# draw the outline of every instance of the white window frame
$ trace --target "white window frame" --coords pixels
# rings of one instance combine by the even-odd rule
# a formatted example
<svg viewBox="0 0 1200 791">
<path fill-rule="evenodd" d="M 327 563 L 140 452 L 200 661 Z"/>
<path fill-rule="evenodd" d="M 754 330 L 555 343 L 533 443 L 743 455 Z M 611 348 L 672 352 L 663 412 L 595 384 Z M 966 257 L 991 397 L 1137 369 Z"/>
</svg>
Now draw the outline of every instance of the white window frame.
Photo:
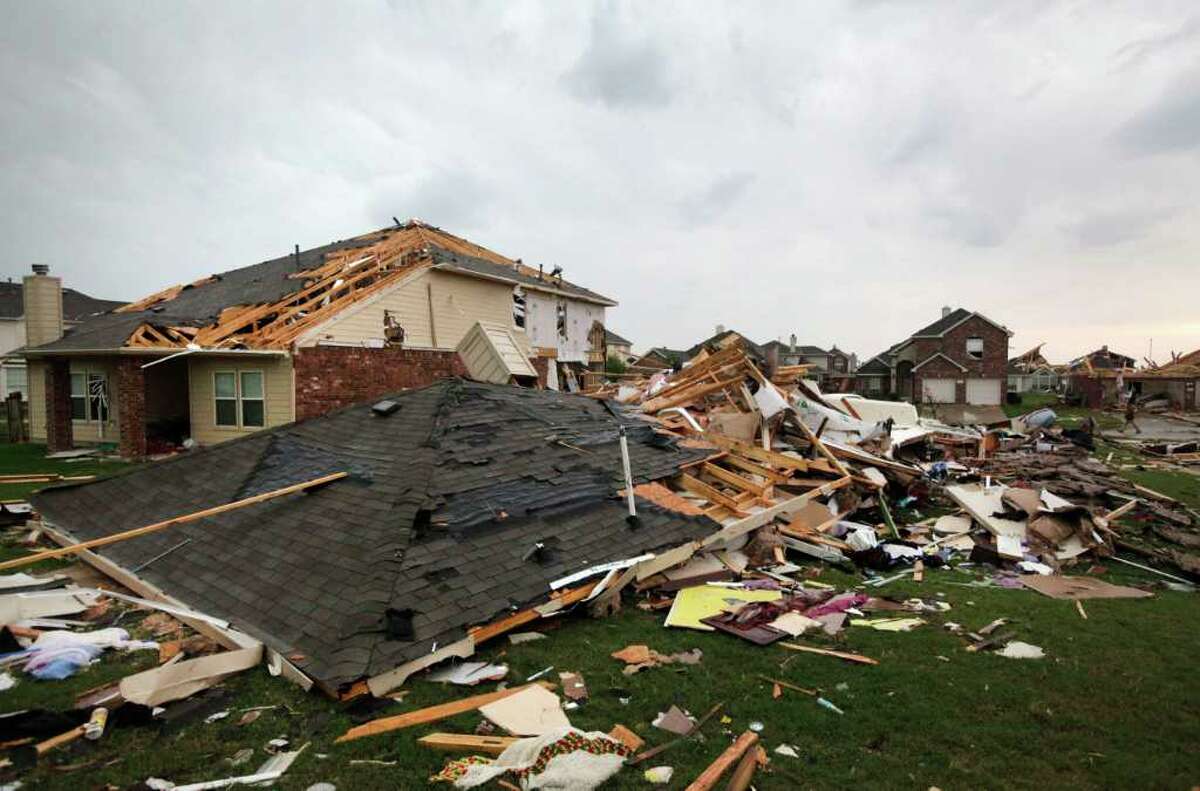
<svg viewBox="0 0 1200 791">
<path fill-rule="evenodd" d="M 113 405 L 111 397 L 110 379 L 109 372 L 103 369 L 86 368 L 79 370 L 70 370 L 69 375 L 69 399 L 72 403 L 71 408 L 72 422 L 82 424 L 113 424 Z M 104 420 L 99 419 L 98 411 L 94 412 L 90 386 L 93 377 L 99 377 L 105 384 L 105 389 L 108 394 L 106 409 L 108 414 Z M 73 402 L 78 398 L 82 398 L 84 407 L 82 419 L 74 417 L 74 407 Z M 82 377 L 83 387 L 82 393 L 77 396 L 72 387 L 76 376 Z"/>
<path fill-rule="evenodd" d="M 984 353 L 984 339 L 980 336 L 972 336 L 967 338 L 965 346 L 966 353 L 969 358 L 982 361 Z M 972 341 L 978 341 L 978 351 L 972 350 Z"/>
<path fill-rule="evenodd" d="M 266 428 L 268 419 L 266 391 L 267 387 L 265 371 L 261 369 L 220 369 L 212 371 L 213 407 L 213 426 L 219 430 L 258 430 Z M 244 405 L 245 401 L 259 401 L 262 405 L 262 425 L 246 425 L 244 417 Z M 243 394 L 242 377 L 249 374 L 259 375 L 261 383 L 261 397 L 247 397 Z M 235 410 L 235 424 L 222 424 L 218 422 L 217 401 L 233 401 Z M 219 375 L 232 375 L 234 382 L 234 396 L 218 396 L 216 380 Z"/>
</svg>

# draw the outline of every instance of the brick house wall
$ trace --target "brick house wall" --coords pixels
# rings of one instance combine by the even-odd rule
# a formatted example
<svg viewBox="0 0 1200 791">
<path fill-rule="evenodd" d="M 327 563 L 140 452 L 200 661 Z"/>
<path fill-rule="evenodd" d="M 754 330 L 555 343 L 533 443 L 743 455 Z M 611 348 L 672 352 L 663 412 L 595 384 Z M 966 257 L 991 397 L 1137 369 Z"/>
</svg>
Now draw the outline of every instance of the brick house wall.
<svg viewBox="0 0 1200 791">
<path fill-rule="evenodd" d="M 295 418 L 301 421 L 349 405 L 403 389 L 421 387 L 442 379 L 458 376 L 467 377 L 467 371 L 456 351 L 412 350 L 414 349 L 319 346 L 299 349 L 293 358 L 295 385 Z"/>
<path fill-rule="evenodd" d="M 946 378 L 952 377 L 958 380 L 986 378 L 999 380 L 1002 400 L 1007 374 L 1008 336 L 1005 331 L 978 317 L 974 315 L 939 338 L 916 338 L 913 342 L 915 359 L 918 364 L 934 354 L 940 353 L 962 365 L 966 370 L 962 371 L 941 358 L 930 362 L 914 372 L 914 400 L 919 400 L 924 390 L 922 385 L 923 379 Z M 976 359 L 967 353 L 966 344 L 969 337 L 979 337 L 983 339 L 983 359 Z M 956 385 L 956 403 L 966 403 L 966 387 L 964 382 Z"/>
<path fill-rule="evenodd" d="M 73 434 L 71 416 L 70 389 L 70 364 L 66 358 L 50 358 L 45 365 L 46 438 L 48 451 L 55 452 L 73 449 Z"/>
<path fill-rule="evenodd" d="M 140 458 L 147 454 L 145 370 L 141 367 L 144 362 L 139 358 L 122 358 L 117 362 L 115 396 L 118 403 L 117 415 L 119 431 L 119 453 L 123 458 Z"/>
</svg>

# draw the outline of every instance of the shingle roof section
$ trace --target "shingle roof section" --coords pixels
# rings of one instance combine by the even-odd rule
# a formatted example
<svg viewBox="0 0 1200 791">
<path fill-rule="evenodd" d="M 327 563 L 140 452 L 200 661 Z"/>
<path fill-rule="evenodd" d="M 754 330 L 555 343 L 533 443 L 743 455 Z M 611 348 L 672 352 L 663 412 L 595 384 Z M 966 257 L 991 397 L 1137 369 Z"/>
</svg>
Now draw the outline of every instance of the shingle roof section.
<svg viewBox="0 0 1200 791">
<path fill-rule="evenodd" d="M 123 302 L 95 298 L 71 288 L 62 288 L 63 318 L 67 321 L 81 321 L 95 315 L 107 312 L 121 306 Z M 19 318 L 24 315 L 23 294 L 23 282 L 0 282 L 0 318 Z"/>
<path fill-rule="evenodd" d="M 188 539 L 189 543 L 147 566 L 140 575 L 169 594 L 202 611 L 224 618 L 287 655 L 302 655 L 299 667 L 330 690 L 386 671 L 465 636 L 467 628 L 546 595 L 549 581 L 589 566 L 679 544 L 713 532 L 718 526 L 706 518 L 686 517 L 640 503 L 641 529 L 630 529 L 616 491 L 622 482 L 617 430 L 626 426 L 636 483 L 662 478 L 710 452 L 680 447 L 612 405 L 586 397 L 455 380 L 391 396 L 401 407 L 388 417 L 375 416 L 367 403 L 146 466 L 89 485 L 43 490 L 33 500 L 46 519 L 79 540 L 94 538 L 339 471 L 349 471 L 350 477 L 316 489 L 112 545 L 98 551 L 129 570 Z M 411 611 L 414 634 L 410 641 L 387 636 L 387 610 Z M 522 558 L 538 540 L 548 545 L 540 562 Z"/>
<path fill-rule="evenodd" d="M 530 267 L 432 226 L 414 220 L 401 225 L 372 231 L 365 234 L 248 266 L 219 273 L 206 280 L 183 286 L 179 293 L 147 309 L 105 315 L 86 322 L 57 341 L 37 347 L 39 351 L 71 351 L 120 348 L 140 324 L 198 327 L 216 324 L 223 310 L 232 307 L 276 303 L 305 289 L 306 279 L 294 275 L 321 267 L 328 254 L 355 248 L 369 249 L 391 235 L 396 238 L 411 237 L 411 248 L 427 251 L 432 264 L 451 267 L 472 275 L 501 279 L 529 286 L 553 289 L 569 296 L 616 305 L 615 301 L 564 280 L 542 277 Z"/>
<path fill-rule="evenodd" d="M 912 337 L 919 337 L 938 336 L 967 318 L 972 312 L 962 308 L 958 308 L 945 316 L 917 331 L 913 333 Z"/>
<path fill-rule="evenodd" d="M 624 345 L 631 345 L 632 342 L 609 329 L 605 328 L 605 344 Z"/>
</svg>

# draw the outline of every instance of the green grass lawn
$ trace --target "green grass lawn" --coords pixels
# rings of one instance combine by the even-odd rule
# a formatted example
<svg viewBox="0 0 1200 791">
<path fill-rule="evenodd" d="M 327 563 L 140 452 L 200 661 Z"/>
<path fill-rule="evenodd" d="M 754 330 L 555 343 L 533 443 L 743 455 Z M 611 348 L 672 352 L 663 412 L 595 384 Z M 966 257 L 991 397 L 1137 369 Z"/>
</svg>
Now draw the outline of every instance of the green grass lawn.
<svg viewBox="0 0 1200 791">
<path fill-rule="evenodd" d="M 45 444 L 33 443 L 0 445 L 0 475 L 12 475 L 30 473 L 55 473 L 65 476 L 92 476 L 103 477 L 114 474 L 131 466 L 128 462 L 87 457 L 74 461 L 45 459 L 46 449 Z M 0 484 L 0 500 L 27 498 L 31 493 L 48 484 Z"/>
<path fill-rule="evenodd" d="M 892 634 L 852 626 L 839 638 L 801 638 L 805 642 L 866 654 L 881 664 L 866 666 L 744 642 L 730 636 L 664 628 L 661 616 L 632 608 L 602 621 L 570 615 L 545 640 L 512 647 L 502 637 L 475 657 L 509 663 L 511 684 L 546 668 L 583 672 L 592 700 L 568 715 L 582 729 L 607 731 L 618 722 L 636 731 L 653 747 L 674 737 L 649 725 L 655 715 L 675 703 L 698 716 L 720 701 L 730 722 L 709 722 L 702 739 L 679 745 L 638 769 L 626 769 L 606 788 L 647 789 L 641 770 L 667 764 L 677 771 L 668 789 L 685 788 L 750 722 L 762 722 L 761 739 L 772 757 L 771 772 L 756 774 L 756 789 L 909 788 L 913 789 L 1190 788 L 1200 781 L 1194 753 L 1200 726 L 1200 678 L 1194 668 L 1200 649 L 1200 596 L 1161 590 L 1150 600 L 1088 600 L 1084 620 L 1072 602 L 1049 599 L 1031 591 L 973 586 L 972 570 L 928 570 L 925 583 L 901 582 L 866 591 L 895 598 L 915 596 L 949 602 L 952 608 L 911 633 Z M 27 788 L 95 789 L 110 784 L 124 789 L 155 775 L 181 784 L 251 773 L 267 758 L 263 747 L 276 736 L 309 746 L 277 787 L 300 790 L 324 781 L 343 789 L 420 789 L 448 757 L 417 745 L 416 738 L 435 731 L 472 733 L 481 718 L 477 713 L 335 746 L 334 739 L 356 722 L 346 707 L 272 677 L 261 667 L 226 680 L 228 718 L 206 725 L 201 717 L 176 727 L 113 728 L 97 743 L 81 741 L 46 756 L 39 768 L 21 777 Z M 23 677 L 15 688 L 0 694 L 0 712 L 32 707 L 67 709 L 77 693 L 154 664 L 154 653 L 111 654 L 73 679 L 42 683 Z M 974 630 L 999 617 L 1011 619 L 1016 638 L 1044 647 L 1043 660 L 1015 660 L 964 651 L 965 641 L 942 628 L 949 620 Z M 667 654 L 699 647 L 705 654 L 700 666 L 662 666 L 627 678 L 610 653 L 638 642 Z M 493 689 L 494 685 L 444 687 L 415 679 L 404 700 L 375 715 L 398 713 Z M 1193 506 L 1200 506 L 1194 475 L 1160 469 L 1122 472 Z M 819 689 L 846 713 L 840 716 L 789 690 L 776 700 L 760 674 Z M 1110 564 L 1102 578 L 1125 585 L 1152 579 L 1139 571 Z M 859 579 L 826 568 L 818 579 L 842 588 L 857 585 Z M 276 706 L 247 727 L 237 725 L 242 708 Z M 1100 447 L 1098 458 L 1114 452 L 1113 465 L 1138 461 L 1130 452 Z M 224 761 L 245 747 L 255 750 L 252 759 L 235 769 Z M 782 743 L 796 745 L 798 760 L 770 753 Z"/>
<path fill-rule="evenodd" d="M 1199 775 L 1190 749 L 1200 728 L 1200 683 L 1193 669 L 1200 638 L 1194 626 L 1200 607 L 1194 594 L 1163 592 L 1149 600 L 1101 600 L 1085 602 L 1088 619 L 1081 618 L 1073 604 L 1022 591 L 961 587 L 973 577 L 962 571 L 934 571 L 923 584 L 897 582 L 880 590 L 888 596 L 942 597 L 953 609 L 910 634 L 889 634 L 853 626 L 840 642 L 806 639 L 865 654 L 881 662 L 872 667 L 746 643 L 729 636 L 663 628 L 660 617 L 632 609 L 605 620 L 572 619 L 542 641 L 516 646 L 501 641 L 480 656 L 509 663 L 514 682 L 547 667 L 583 672 L 592 700 L 568 716 L 578 728 L 606 731 L 619 721 L 656 745 L 672 737 L 649 726 L 656 713 L 675 703 L 698 715 L 722 701 L 730 723 L 710 722 L 703 740 L 680 745 L 650 763 L 676 767 L 672 788 L 682 788 L 754 720 L 763 723 L 762 740 L 771 751 L 782 742 L 797 745 L 799 760 L 772 754 L 772 771 L 755 779 L 759 789 L 828 788 L 1189 788 Z M 471 733 L 480 719 L 477 713 L 336 746 L 332 741 L 353 722 L 336 704 L 270 677 L 260 668 L 228 680 L 230 717 L 211 724 L 196 720 L 169 734 L 150 728 L 114 729 L 98 743 L 77 743 L 46 762 L 93 766 L 63 773 L 46 764 L 23 779 L 33 787 L 93 789 L 109 782 L 122 788 L 151 776 L 194 782 L 253 770 L 264 759 L 267 740 L 281 736 L 310 745 L 279 786 L 299 790 L 321 781 L 352 789 L 416 788 L 441 767 L 446 756 L 419 747 L 415 738 L 436 730 Z M 73 694 L 139 668 L 151 654 L 109 657 L 80 676 L 64 682 L 23 681 L 5 695 L 4 709 L 67 705 Z M 939 626 L 949 620 L 976 629 L 998 617 L 1014 619 L 1017 637 L 1045 648 L 1043 660 L 1015 660 L 963 651 L 963 641 Z M 627 678 L 609 654 L 631 643 L 644 643 L 666 653 L 700 647 L 705 657 L 699 666 L 661 667 Z M 493 688 L 441 687 L 417 680 L 396 713 Z M 820 689 L 846 713 L 843 717 L 822 708 L 807 696 L 787 691 L 775 700 L 761 674 Z M 248 727 L 236 725 L 242 707 L 277 705 Z M 645 788 L 640 771 L 627 768 L 609 788 Z M 257 751 L 249 763 L 234 771 L 222 761 L 246 746 Z M 852 579 L 827 571 L 821 579 L 849 583 Z M 396 765 L 352 764 L 353 760 L 396 761 Z"/>
</svg>

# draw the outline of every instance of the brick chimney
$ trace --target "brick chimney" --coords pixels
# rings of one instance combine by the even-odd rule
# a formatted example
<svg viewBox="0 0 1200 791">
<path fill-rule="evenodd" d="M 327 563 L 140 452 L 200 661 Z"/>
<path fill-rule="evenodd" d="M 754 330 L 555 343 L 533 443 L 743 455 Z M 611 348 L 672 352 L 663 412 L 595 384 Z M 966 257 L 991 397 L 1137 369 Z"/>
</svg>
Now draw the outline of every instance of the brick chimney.
<svg viewBox="0 0 1200 791">
<path fill-rule="evenodd" d="M 63 311 L 61 279 L 48 275 L 49 267 L 43 264 L 32 264 L 32 275 L 23 276 L 23 296 L 25 323 L 26 345 L 32 347 L 39 346 L 56 340 L 63 336 Z"/>
</svg>

